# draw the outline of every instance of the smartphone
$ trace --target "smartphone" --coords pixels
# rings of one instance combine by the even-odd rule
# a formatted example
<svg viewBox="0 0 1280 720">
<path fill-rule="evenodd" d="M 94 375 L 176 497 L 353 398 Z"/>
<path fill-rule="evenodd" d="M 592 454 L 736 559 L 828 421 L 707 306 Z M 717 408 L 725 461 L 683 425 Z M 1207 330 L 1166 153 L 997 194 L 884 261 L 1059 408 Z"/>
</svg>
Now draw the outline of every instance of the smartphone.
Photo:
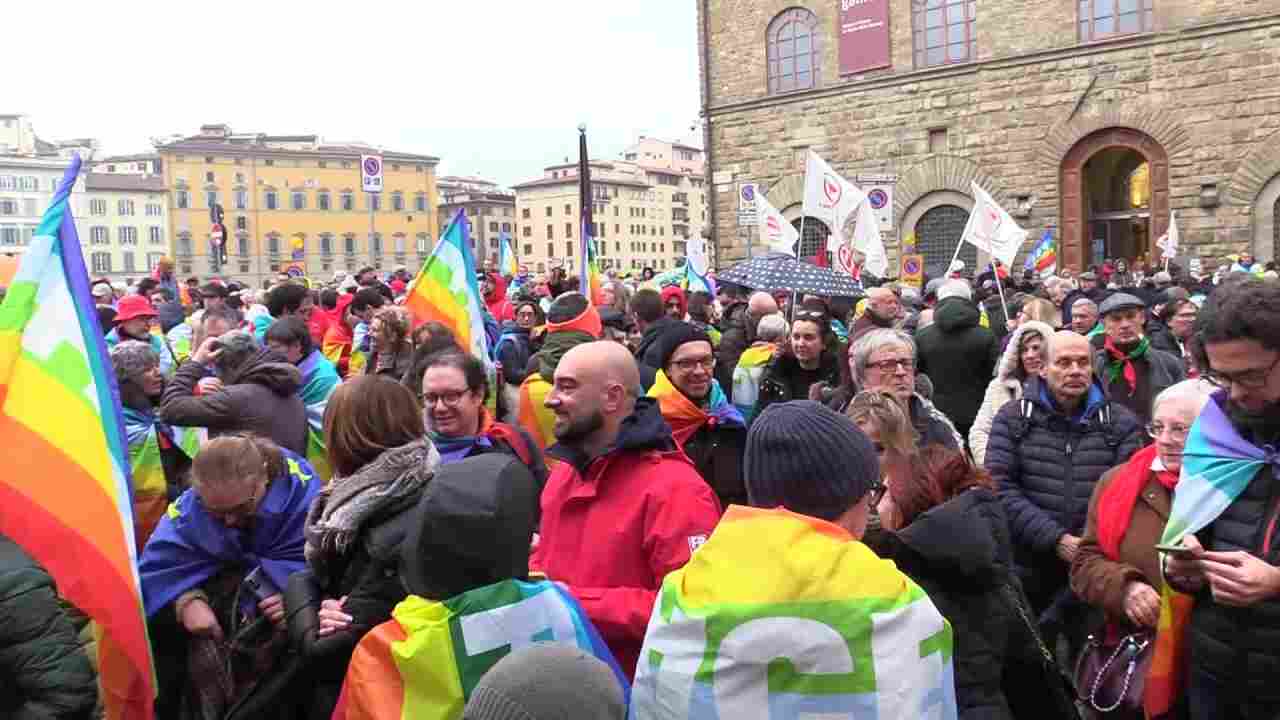
<svg viewBox="0 0 1280 720">
<path fill-rule="evenodd" d="M 1184 555 L 1191 554 L 1192 550 L 1191 548 L 1181 545 L 1156 544 L 1154 547 L 1157 551 L 1168 554 L 1179 555 Z"/>
<path fill-rule="evenodd" d="M 259 566 L 247 575 L 242 582 L 240 597 L 240 609 L 244 615 L 251 616 L 256 615 L 258 611 L 257 606 L 259 602 L 280 593 L 278 589 Z"/>
</svg>

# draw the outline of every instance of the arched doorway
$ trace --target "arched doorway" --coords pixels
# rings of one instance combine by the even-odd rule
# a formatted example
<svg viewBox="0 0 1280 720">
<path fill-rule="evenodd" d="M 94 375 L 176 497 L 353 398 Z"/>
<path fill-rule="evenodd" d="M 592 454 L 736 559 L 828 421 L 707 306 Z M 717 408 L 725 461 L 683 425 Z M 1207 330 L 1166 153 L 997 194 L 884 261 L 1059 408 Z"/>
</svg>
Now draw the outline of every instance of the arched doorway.
<svg viewBox="0 0 1280 720">
<path fill-rule="evenodd" d="M 1090 134 L 1075 144 L 1063 158 L 1061 168 L 1061 228 L 1060 251 L 1063 267 L 1079 271 L 1106 258 L 1122 257 L 1131 261 L 1141 257 L 1151 261 L 1159 257 L 1153 241 L 1167 230 L 1169 214 L 1168 157 L 1164 147 L 1145 133 L 1129 128 L 1107 128 Z"/>
</svg>

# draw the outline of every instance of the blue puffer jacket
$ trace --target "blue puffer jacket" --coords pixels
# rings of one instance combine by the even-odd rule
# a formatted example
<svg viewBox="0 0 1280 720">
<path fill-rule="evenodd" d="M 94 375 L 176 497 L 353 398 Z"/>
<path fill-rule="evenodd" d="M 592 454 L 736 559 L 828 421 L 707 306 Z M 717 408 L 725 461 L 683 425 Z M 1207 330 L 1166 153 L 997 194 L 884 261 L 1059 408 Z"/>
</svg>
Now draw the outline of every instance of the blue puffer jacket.
<svg viewBox="0 0 1280 720">
<path fill-rule="evenodd" d="M 1126 461 L 1142 445 L 1142 429 L 1136 417 L 1124 407 L 1107 401 L 1100 387 L 1093 385 L 1081 414 L 1070 418 L 1058 408 L 1042 379 L 1034 377 L 1026 383 L 1022 400 L 1008 402 L 994 418 L 984 464 L 997 484 L 1009 521 L 1015 552 L 1015 560 L 1030 595 L 1065 585 L 1067 566 L 1055 556 L 1055 546 L 1064 533 L 1082 535 L 1093 487 L 1104 472 Z"/>
</svg>

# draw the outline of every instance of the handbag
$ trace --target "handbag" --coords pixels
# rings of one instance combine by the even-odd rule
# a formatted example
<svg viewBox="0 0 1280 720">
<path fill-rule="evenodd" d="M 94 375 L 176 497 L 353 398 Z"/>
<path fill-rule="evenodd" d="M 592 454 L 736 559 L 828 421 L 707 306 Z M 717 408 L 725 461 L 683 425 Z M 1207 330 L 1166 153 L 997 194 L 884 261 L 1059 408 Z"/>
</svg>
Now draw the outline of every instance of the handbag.
<svg viewBox="0 0 1280 720">
<path fill-rule="evenodd" d="M 1024 627 L 1035 644 L 1036 655 L 1039 666 L 1039 680 L 1036 684 L 1046 692 L 1049 702 L 1036 708 L 1040 718 L 1056 718 L 1060 720 L 1080 720 L 1081 714 L 1077 701 L 1077 694 L 1072 685 L 1072 680 L 1058 664 L 1053 654 L 1041 637 L 1037 624 L 1033 621 L 1020 586 L 1006 583 L 1001 589 L 1021 620 Z"/>
<path fill-rule="evenodd" d="M 1155 645 L 1153 632 L 1140 631 L 1121 636 L 1112 643 L 1097 634 L 1090 634 L 1076 663 L 1075 678 L 1079 699 L 1096 711 L 1103 714 L 1121 711 L 1127 714 L 1142 711 L 1145 682 L 1153 659 Z"/>
</svg>

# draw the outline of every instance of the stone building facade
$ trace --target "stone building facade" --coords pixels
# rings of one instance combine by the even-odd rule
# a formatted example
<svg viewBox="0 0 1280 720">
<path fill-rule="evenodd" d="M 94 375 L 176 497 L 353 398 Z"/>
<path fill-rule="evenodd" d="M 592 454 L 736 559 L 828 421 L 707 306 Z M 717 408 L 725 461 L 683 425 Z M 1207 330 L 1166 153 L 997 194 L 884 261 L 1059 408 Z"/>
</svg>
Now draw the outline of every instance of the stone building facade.
<svg viewBox="0 0 1280 720">
<path fill-rule="evenodd" d="M 973 202 L 970 181 L 985 187 L 1031 234 L 1024 253 L 1049 229 L 1057 240 L 1060 264 L 1077 270 L 1106 257 L 1159 258 L 1155 245 L 1175 210 L 1182 243 L 1179 261 L 1200 257 L 1208 270 L 1227 254 L 1250 250 L 1263 261 L 1280 256 L 1280 0 L 700 0 L 698 15 L 704 114 L 709 145 L 713 235 L 721 268 L 759 249 L 755 229 L 738 215 L 740 185 L 753 181 L 789 219 L 799 219 L 806 151 L 813 149 L 845 177 L 886 176 L 894 180 L 892 228 L 884 237 L 892 259 L 912 233 L 931 273 L 945 268 Z M 842 15 L 882 4 L 885 21 L 862 35 L 887 45 L 877 68 L 840 74 Z M 807 218 L 803 252 L 823 262 L 826 226 L 817 218 Z"/>
</svg>

